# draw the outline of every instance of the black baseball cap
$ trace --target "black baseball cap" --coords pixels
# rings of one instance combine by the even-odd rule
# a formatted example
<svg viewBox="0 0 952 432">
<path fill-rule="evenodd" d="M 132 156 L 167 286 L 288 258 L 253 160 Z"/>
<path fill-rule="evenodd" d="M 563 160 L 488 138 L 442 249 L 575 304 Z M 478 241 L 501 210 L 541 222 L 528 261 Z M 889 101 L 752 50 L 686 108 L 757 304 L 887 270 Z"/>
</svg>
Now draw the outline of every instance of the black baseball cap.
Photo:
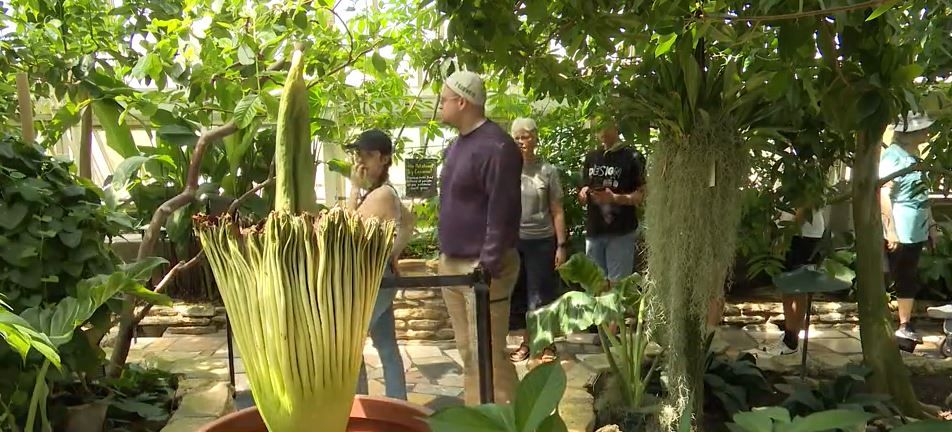
<svg viewBox="0 0 952 432">
<path fill-rule="evenodd" d="M 353 143 L 343 147 L 347 150 L 378 151 L 382 154 L 389 155 L 393 153 L 393 146 L 392 141 L 386 133 L 378 129 L 371 129 L 361 133 Z"/>
</svg>

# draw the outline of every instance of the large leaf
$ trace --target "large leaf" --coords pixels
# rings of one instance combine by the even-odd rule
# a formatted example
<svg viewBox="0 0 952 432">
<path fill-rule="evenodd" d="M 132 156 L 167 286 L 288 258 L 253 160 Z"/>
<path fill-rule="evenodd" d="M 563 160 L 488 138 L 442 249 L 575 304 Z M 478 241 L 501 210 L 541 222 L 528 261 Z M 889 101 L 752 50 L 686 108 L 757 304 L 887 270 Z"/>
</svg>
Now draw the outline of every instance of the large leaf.
<svg viewBox="0 0 952 432">
<path fill-rule="evenodd" d="M 123 160 L 119 165 L 114 172 L 111 185 L 114 190 L 121 190 L 127 188 L 132 181 L 137 175 L 141 167 L 148 162 L 153 160 L 162 162 L 175 169 L 174 161 L 167 155 L 154 155 L 150 156 L 134 155 Z"/>
<path fill-rule="evenodd" d="M 559 275 L 567 282 L 580 284 L 587 293 L 594 294 L 598 294 L 604 291 L 608 284 L 604 272 L 590 259 L 585 254 L 579 253 L 572 256 L 568 261 L 558 268 Z"/>
<path fill-rule="evenodd" d="M 234 110 L 234 119 L 236 126 L 242 129 L 247 128 L 257 116 L 260 110 L 264 110 L 265 106 L 258 94 L 248 94 L 238 102 Z"/>
<path fill-rule="evenodd" d="M 168 264 L 167 260 L 161 257 L 149 257 L 130 263 L 121 265 L 120 269 L 128 274 L 131 279 L 143 282 L 150 278 L 155 269 L 164 264 Z"/>
<path fill-rule="evenodd" d="M 504 425 L 497 422 L 477 409 L 472 407 L 456 406 L 458 407 L 450 407 L 439 411 L 428 418 L 427 422 L 432 432 L 494 432 L 507 431 Z"/>
<path fill-rule="evenodd" d="M 534 432 L 557 408 L 566 388 L 566 375 L 559 362 L 550 362 L 535 368 L 527 374 L 519 384 L 515 401 L 515 411 L 516 429 L 521 432 Z"/>
<path fill-rule="evenodd" d="M 326 162 L 328 167 L 332 172 L 335 172 L 343 176 L 348 177 L 350 176 L 352 165 L 350 162 L 344 160 L 338 159 L 332 159 Z"/>
<path fill-rule="evenodd" d="M 0 227 L 10 230 L 14 229 L 22 222 L 28 211 L 27 205 L 18 202 L 11 205 L 9 205 L 5 202 L 0 202 Z"/>
<path fill-rule="evenodd" d="M 889 0 L 882 4 L 878 7 L 867 17 L 866 21 L 870 21 L 874 20 L 885 13 L 890 9 L 895 6 L 898 2 L 898 0 Z"/>
<path fill-rule="evenodd" d="M 556 413 L 546 418 L 536 431 L 539 432 L 568 432 L 568 428 L 564 421 L 558 413 Z"/>
<path fill-rule="evenodd" d="M 733 418 L 734 423 L 749 432 L 768 432 L 773 430 L 773 419 L 770 414 L 761 410 L 751 411 L 741 412 L 734 415 Z"/>
<path fill-rule="evenodd" d="M 81 326 L 92 317 L 94 313 L 108 301 L 120 293 L 126 293 L 134 295 L 143 295 L 147 289 L 127 271 L 120 270 L 109 275 L 99 275 L 79 282 L 76 289 L 78 297 L 66 297 L 53 306 L 35 307 L 24 310 L 22 317 L 35 328 L 49 336 L 53 346 L 58 347 L 68 343 L 71 339 L 76 328 Z M 170 305 L 172 300 L 163 295 L 150 292 L 147 297 L 162 304 Z M 140 275 L 148 264 L 155 264 L 154 259 L 145 263 L 130 267 L 130 271 Z"/>
<path fill-rule="evenodd" d="M 877 416 L 866 412 L 851 410 L 838 409 L 814 413 L 806 417 L 795 419 L 786 432 L 823 432 L 831 430 L 855 428 L 866 423 Z"/>
<path fill-rule="evenodd" d="M 594 325 L 598 325 L 616 321 L 622 318 L 624 313 L 624 305 L 617 291 L 598 296 L 594 296 L 586 292 L 572 291 L 562 295 L 559 299 L 544 307 L 536 309 L 527 315 L 527 324 L 532 338 L 529 345 L 534 353 L 553 343 L 555 337 L 561 336 L 584 330 Z"/>
<path fill-rule="evenodd" d="M 55 366 L 58 368 L 61 367 L 60 358 L 48 337 L 44 334 L 38 332 L 25 320 L 21 317 L 14 314 L 4 308 L 0 308 L 0 334 L 10 347 L 22 357 L 25 361 L 27 355 L 31 349 L 35 349 Z"/>
<path fill-rule="evenodd" d="M 95 100 L 91 103 L 93 111 L 105 133 L 107 145 L 124 158 L 128 158 L 139 153 L 136 147 L 134 139 L 128 124 L 124 122 L 120 122 L 119 118 L 123 110 L 119 104 L 112 100 Z"/>
</svg>

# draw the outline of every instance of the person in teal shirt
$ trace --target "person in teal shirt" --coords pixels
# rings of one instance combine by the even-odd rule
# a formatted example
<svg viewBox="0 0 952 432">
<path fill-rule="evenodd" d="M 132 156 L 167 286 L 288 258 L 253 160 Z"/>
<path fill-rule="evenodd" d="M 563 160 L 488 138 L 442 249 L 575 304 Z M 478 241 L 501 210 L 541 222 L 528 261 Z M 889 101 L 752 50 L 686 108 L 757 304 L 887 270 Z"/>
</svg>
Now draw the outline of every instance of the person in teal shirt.
<svg viewBox="0 0 952 432">
<path fill-rule="evenodd" d="M 884 184 L 881 190 L 880 199 L 890 276 L 898 299 L 899 326 L 895 334 L 898 338 L 922 343 L 922 338 L 916 332 L 911 321 L 911 315 L 915 299 L 920 289 L 918 277 L 918 264 L 924 246 L 935 239 L 935 225 L 932 218 L 927 188 L 921 171 L 913 171 L 892 179 Z M 926 116 L 910 113 L 896 125 L 893 142 L 881 153 L 879 175 L 882 180 L 919 162 L 919 146 L 930 140 L 929 127 L 935 122 Z"/>
</svg>

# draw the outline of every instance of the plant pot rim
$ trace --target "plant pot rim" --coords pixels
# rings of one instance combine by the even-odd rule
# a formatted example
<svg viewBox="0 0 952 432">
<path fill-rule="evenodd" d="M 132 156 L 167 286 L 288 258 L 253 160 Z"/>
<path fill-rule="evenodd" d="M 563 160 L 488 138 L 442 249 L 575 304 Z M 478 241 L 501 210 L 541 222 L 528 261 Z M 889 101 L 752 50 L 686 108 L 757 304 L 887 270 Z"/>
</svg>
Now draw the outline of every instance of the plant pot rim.
<svg viewBox="0 0 952 432">
<path fill-rule="evenodd" d="M 433 411 L 428 408 L 410 403 L 406 401 L 384 397 L 355 395 L 350 414 L 351 419 L 361 419 L 381 421 L 393 425 L 398 425 L 411 430 L 430 431 L 426 426 L 425 418 L 430 416 Z M 246 422 L 254 419 L 261 422 L 257 407 L 252 406 L 229 414 L 201 427 L 197 432 L 219 432 L 231 430 L 223 428 L 228 427 L 244 418 Z M 246 427 L 240 431 L 254 430 Z M 267 428 L 259 430 L 263 432 L 267 432 Z"/>
</svg>

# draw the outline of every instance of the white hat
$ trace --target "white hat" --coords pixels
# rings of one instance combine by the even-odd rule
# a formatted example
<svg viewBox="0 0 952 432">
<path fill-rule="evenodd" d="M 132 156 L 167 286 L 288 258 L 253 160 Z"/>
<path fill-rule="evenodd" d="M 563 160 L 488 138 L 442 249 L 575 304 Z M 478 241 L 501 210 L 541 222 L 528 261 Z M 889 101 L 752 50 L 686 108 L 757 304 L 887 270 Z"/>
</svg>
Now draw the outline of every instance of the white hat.
<svg viewBox="0 0 952 432">
<path fill-rule="evenodd" d="M 895 126 L 895 132 L 908 133 L 914 132 L 928 128 L 936 121 L 923 114 L 909 112 L 905 118 L 900 118 Z"/>
<path fill-rule="evenodd" d="M 482 80 L 478 74 L 468 71 L 456 71 L 445 80 L 445 86 L 464 99 L 473 104 L 479 106 L 484 106 L 486 101 L 486 91 Z"/>
<path fill-rule="evenodd" d="M 519 131 L 524 131 L 533 132 L 537 130 L 537 126 L 535 121 L 530 118 L 518 118 L 514 120 L 511 126 L 511 133 L 514 134 Z"/>
</svg>

